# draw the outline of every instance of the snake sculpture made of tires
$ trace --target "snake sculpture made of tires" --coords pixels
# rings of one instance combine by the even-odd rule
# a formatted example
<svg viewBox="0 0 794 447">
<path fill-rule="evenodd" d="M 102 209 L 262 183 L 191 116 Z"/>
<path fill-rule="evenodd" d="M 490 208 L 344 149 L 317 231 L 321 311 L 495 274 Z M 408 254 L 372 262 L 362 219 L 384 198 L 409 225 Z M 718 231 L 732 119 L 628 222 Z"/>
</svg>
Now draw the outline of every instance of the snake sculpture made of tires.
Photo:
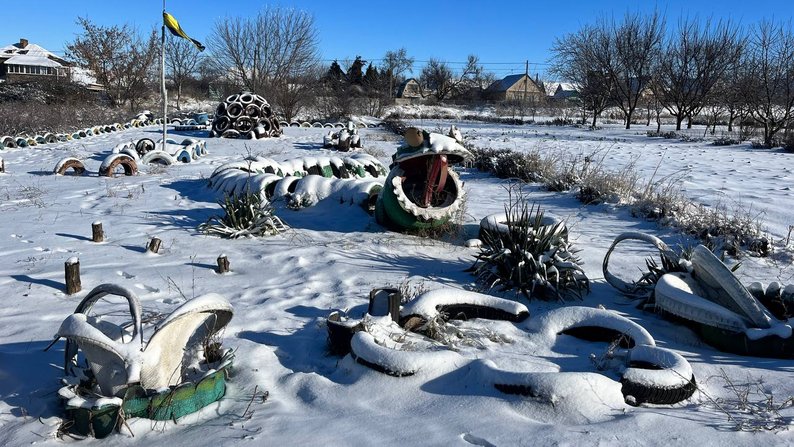
<svg viewBox="0 0 794 447">
<path fill-rule="evenodd" d="M 378 223 L 390 229 L 398 231 L 412 231 L 429 229 L 441 226 L 453 219 L 459 211 L 464 199 L 463 185 L 455 171 L 451 169 L 451 165 L 462 163 L 471 158 L 472 154 L 453 137 L 437 133 L 429 133 L 416 128 L 408 128 L 405 132 L 405 142 L 393 157 L 394 162 L 378 200 L 375 213 Z"/>
<path fill-rule="evenodd" d="M 383 373 L 398 377 L 421 374 L 432 375 L 466 367 L 478 372 L 482 380 L 504 393 L 536 397 L 555 394 L 582 381 L 583 376 L 610 384 L 603 389 L 614 389 L 615 380 L 597 372 L 519 372 L 502 370 L 489 360 L 470 360 L 447 346 L 425 335 L 430 321 L 436 324 L 451 319 L 477 318 L 520 322 L 530 317 L 526 307 L 514 301 L 456 289 L 436 289 L 422 294 L 401 307 L 398 320 L 389 315 L 366 315 L 360 320 L 347 318 L 340 312 L 333 312 L 326 323 L 332 352 L 343 355 L 349 352 L 356 362 Z M 603 309 L 573 306 L 553 310 L 527 320 L 525 324 L 529 336 L 554 347 L 559 336 L 571 336 L 586 340 L 612 343 L 599 369 L 610 369 L 612 375 L 618 377 L 623 400 L 630 405 L 651 404 L 673 404 L 689 398 L 697 388 L 693 371 L 686 359 L 674 351 L 656 346 L 655 340 L 643 327 L 624 317 Z M 370 311 L 373 307 L 371 294 Z"/>
<path fill-rule="evenodd" d="M 311 206 L 324 199 L 332 199 L 344 203 L 360 205 L 369 211 L 374 211 L 374 205 L 386 174 L 386 169 L 377 159 L 368 154 L 358 153 L 343 157 L 302 157 L 278 162 L 269 158 L 257 157 L 238 162 L 227 163 L 217 168 L 210 177 L 209 186 L 220 195 L 228 196 L 249 193 L 259 194 L 265 201 L 285 200 L 288 206 L 295 209 Z"/>
</svg>

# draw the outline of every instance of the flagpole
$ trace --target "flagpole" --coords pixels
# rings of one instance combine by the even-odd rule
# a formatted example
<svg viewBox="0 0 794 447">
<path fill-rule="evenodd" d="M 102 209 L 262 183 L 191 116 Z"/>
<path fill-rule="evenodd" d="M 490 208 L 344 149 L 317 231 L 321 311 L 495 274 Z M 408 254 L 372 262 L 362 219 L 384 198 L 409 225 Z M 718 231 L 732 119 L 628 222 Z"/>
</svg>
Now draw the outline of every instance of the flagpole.
<svg viewBox="0 0 794 447">
<path fill-rule="evenodd" d="M 161 87 L 162 107 L 163 123 L 162 132 L 163 136 L 162 137 L 163 143 L 162 150 L 166 150 L 167 128 L 167 93 L 165 79 L 165 54 L 166 36 L 165 32 L 166 28 L 164 19 L 163 17 L 161 40 Z M 166 9 L 166 0 L 163 0 L 163 12 L 165 15 Z"/>
</svg>

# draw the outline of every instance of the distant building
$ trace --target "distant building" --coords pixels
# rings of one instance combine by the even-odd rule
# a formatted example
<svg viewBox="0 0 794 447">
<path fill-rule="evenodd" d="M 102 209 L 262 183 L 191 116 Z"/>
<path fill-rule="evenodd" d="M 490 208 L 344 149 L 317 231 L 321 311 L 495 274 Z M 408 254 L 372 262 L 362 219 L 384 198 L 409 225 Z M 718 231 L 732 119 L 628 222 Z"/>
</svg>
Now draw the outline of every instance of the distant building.
<svg viewBox="0 0 794 447">
<path fill-rule="evenodd" d="M 397 93 L 397 98 L 413 99 L 417 99 L 422 97 L 422 92 L 421 87 L 417 80 L 413 78 L 409 78 L 399 85 Z"/>
<path fill-rule="evenodd" d="M 541 86 L 526 74 L 519 74 L 515 75 L 510 75 L 500 80 L 493 82 L 486 90 L 486 97 L 491 100 L 501 101 L 510 100 L 526 100 L 543 98 L 545 94 Z"/>
<path fill-rule="evenodd" d="M 579 93 L 576 85 L 571 83 L 552 83 L 547 91 L 554 99 L 559 100 L 571 100 L 575 99 L 579 97 Z"/>
<path fill-rule="evenodd" d="M 70 74 L 70 63 L 38 45 L 29 43 L 27 39 L 22 39 L 17 43 L 0 48 L 0 79 L 10 82 L 25 80 L 34 80 L 48 78 L 68 78 Z"/>
</svg>

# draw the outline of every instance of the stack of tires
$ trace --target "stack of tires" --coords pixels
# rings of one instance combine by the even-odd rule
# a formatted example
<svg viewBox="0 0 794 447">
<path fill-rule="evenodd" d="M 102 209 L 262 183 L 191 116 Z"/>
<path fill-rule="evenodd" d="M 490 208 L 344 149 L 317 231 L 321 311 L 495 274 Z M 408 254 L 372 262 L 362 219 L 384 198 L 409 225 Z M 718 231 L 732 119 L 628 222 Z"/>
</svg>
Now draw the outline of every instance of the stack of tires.
<svg viewBox="0 0 794 447">
<path fill-rule="evenodd" d="M 247 92 L 241 93 L 228 96 L 225 101 L 219 104 L 216 109 L 215 116 L 210 133 L 210 137 L 238 138 L 257 139 L 269 137 L 278 137 L 282 133 L 280 124 L 275 117 L 269 104 L 262 96 Z"/>
</svg>

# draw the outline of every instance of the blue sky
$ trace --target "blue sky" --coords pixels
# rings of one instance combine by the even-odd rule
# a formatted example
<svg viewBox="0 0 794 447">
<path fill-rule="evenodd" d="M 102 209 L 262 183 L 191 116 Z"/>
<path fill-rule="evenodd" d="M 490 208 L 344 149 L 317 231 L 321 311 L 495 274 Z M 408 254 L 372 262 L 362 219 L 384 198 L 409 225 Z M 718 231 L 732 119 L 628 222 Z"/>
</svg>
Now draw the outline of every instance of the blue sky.
<svg viewBox="0 0 794 447">
<path fill-rule="evenodd" d="M 468 54 L 477 54 L 488 69 L 500 76 L 524 71 L 524 60 L 530 62 L 530 71 L 543 73 L 549 58 L 549 50 L 555 38 L 571 32 L 603 15 L 620 17 L 627 11 L 649 11 L 657 8 L 664 13 L 672 26 L 682 16 L 730 20 L 746 25 L 753 24 L 764 18 L 789 21 L 794 15 L 794 2 L 790 0 L 698 0 L 658 2 L 635 0 L 570 0 L 563 2 L 444 0 L 352 1 L 315 1 L 307 0 L 271 2 L 244 0 L 168 0 L 167 8 L 179 21 L 190 36 L 204 42 L 217 18 L 228 16 L 247 16 L 267 4 L 301 9 L 313 13 L 320 38 L 320 51 L 323 59 L 352 59 L 357 55 L 376 62 L 388 50 L 405 47 L 419 65 L 432 56 L 452 63 L 465 61 Z M 81 16 L 103 25 L 130 23 L 143 31 L 159 25 L 163 0 L 30 0 L 26 1 L 2 0 L 4 21 L 0 45 L 15 43 L 22 37 L 60 54 L 79 31 L 75 20 Z"/>
</svg>

